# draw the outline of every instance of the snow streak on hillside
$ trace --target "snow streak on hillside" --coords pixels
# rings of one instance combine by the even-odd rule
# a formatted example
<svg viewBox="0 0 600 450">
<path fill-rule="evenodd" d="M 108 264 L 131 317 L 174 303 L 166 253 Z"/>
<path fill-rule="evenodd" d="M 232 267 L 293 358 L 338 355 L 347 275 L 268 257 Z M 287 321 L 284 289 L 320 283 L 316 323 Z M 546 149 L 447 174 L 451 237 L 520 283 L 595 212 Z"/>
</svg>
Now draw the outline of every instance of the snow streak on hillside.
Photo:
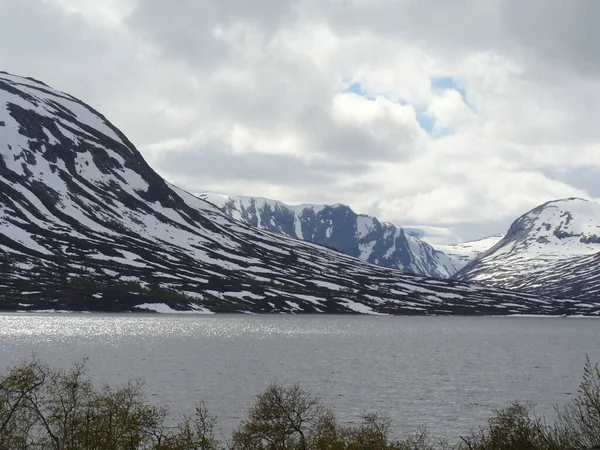
<svg viewBox="0 0 600 450">
<path fill-rule="evenodd" d="M 217 207 L 167 184 L 151 169 L 128 139 L 101 115 L 77 99 L 33 80 L 2 73 L 0 77 L 0 270 L 0 308 L 6 310 L 40 310 L 163 311 L 222 312 L 445 314 L 546 314 L 590 312 L 592 306 L 551 300 L 457 282 L 405 275 L 400 271 L 374 266 L 331 249 L 248 226 L 225 215 Z"/>
</svg>

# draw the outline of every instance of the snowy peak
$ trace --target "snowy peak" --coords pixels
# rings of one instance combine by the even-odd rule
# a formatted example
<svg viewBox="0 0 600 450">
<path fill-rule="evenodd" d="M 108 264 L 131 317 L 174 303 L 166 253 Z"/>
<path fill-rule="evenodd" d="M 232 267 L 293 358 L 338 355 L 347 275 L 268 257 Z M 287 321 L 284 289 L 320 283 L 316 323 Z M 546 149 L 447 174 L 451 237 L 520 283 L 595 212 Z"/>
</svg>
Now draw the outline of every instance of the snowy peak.
<svg viewBox="0 0 600 450">
<path fill-rule="evenodd" d="M 553 201 L 543 204 L 517 219 L 511 226 L 500 247 L 508 247 L 510 251 L 525 250 L 534 253 L 538 252 L 547 255 L 554 254 L 558 257 L 584 255 L 595 253 L 600 250 L 600 204 L 579 198 L 566 199 Z"/>
<path fill-rule="evenodd" d="M 326 206 L 312 205 L 288 205 L 279 201 L 258 197 L 232 196 L 210 193 L 195 194 L 200 198 L 213 204 L 233 219 L 241 221 L 251 226 L 266 229 L 273 232 L 283 234 L 304 240 L 302 225 L 302 217 L 313 217 L 323 210 Z M 331 223 L 327 232 L 331 234 Z"/>
<path fill-rule="evenodd" d="M 4 72 L 0 72 L 0 105 L 4 105 L 0 112 L 0 122 L 4 125 L 1 131 L 2 142 L 8 145 L 15 143 L 23 143 L 23 139 L 29 138 L 55 145 L 58 140 L 56 136 L 62 136 L 76 142 L 89 139 L 99 142 L 116 143 L 134 153 L 126 138 L 100 114 L 80 101 L 69 95 L 52 89 L 42 82 L 29 78 L 18 77 Z M 44 119 L 40 127 L 22 120 L 33 115 Z M 20 142 L 12 142 L 7 138 L 20 140 Z"/>
<path fill-rule="evenodd" d="M 405 234 L 403 229 L 392 224 L 383 222 L 371 216 L 357 214 L 349 207 L 343 204 L 325 205 L 288 205 L 278 201 L 260 198 L 232 196 L 210 193 L 203 193 L 198 196 L 216 205 L 226 214 L 251 226 L 265 229 L 277 233 L 334 248 L 346 254 L 377 265 L 399 269 L 404 272 L 441 278 L 448 278 L 457 270 L 450 258 L 443 253 L 435 250 L 431 245 Z"/>
<path fill-rule="evenodd" d="M 519 218 L 512 224 L 505 237 L 494 246 L 482 254 L 455 275 L 456 279 L 472 281 L 505 288 L 520 289 L 545 295 L 571 295 L 569 285 L 575 289 L 582 281 L 575 270 L 578 261 L 600 252 L 600 204 L 579 198 L 571 198 L 548 202 L 539 206 Z M 584 268 L 579 266 L 578 273 L 590 273 Z M 572 273 L 568 267 L 573 267 Z"/>
<path fill-rule="evenodd" d="M 9 184 L 20 183 L 29 186 L 39 183 L 45 185 L 50 196 L 58 198 L 61 193 L 72 192 L 90 195 L 99 188 L 111 189 L 114 196 L 131 195 L 148 199 L 165 187 L 161 179 L 145 162 L 125 136 L 97 112 L 80 101 L 68 95 L 51 89 L 43 83 L 31 79 L 0 73 L 0 164 Z"/>
</svg>

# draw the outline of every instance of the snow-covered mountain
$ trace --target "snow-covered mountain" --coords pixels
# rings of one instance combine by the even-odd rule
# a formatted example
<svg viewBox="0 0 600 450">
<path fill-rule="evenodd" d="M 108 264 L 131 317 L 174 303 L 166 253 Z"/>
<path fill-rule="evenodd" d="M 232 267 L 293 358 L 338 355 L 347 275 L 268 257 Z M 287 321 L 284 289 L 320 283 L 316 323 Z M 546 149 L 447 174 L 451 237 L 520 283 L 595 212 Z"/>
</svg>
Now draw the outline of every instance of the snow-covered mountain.
<svg viewBox="0 0 600 450">
<path fill-rule="evenodd" d="M 497 244 L 474 260 L 457 273 L 455 278 L 504 288 L 517 289 L 544 295 L 585 298 L 600 290 L 598 266 L 595 262 L 600 251 L 600 203 L 574 198 L 548 202 L 523 215 L 512 224 L 506 235 Z M 588 286 L 584 290 L 582 284 Z"/>
<path fill-rule="evenodd" d="M 444 253 L 449 257 L 457 271 L 461 269 L 480 255 L 495 246 L 500 240 L 504 238 L 504 234 L 499 234 L 472 241 L 464 242 L 456 244 L 435 244 L 434 248 L 439 251 Z"/>
<path fill-rule="evenodd" d="M 471 241 L 461 242 L 459 237 L 449 229 L 445 228 L 426 226 L 405 226 L 403 228 L 406 234 L 428 243 L 436 250 L 446 254 L 457 271 L 484 252 L 488 250 L 504 237 L 504 234 L 494 235 Z M 459 242 L 450 244 L 446 242 Z"/>
<path fill-rule="evenodd" d="M 365 215 L 358 215 L 349 207 L 343 204 L 327 205 L 288 205 L 279 201 L 255 197 L 231 196 L 207 192 L 195 195 L 214 204 L 228 216 L 252 226 L 337 249 L 343 253 L 380 266 L 399 269 L 407 273 L 447 279 L 458 270 L 445 254 L 434 249 L 431 245 L 405 233 L 403 229 L 390 223 L 381 222 L 376 218 Z"/>
<path fill-rule="evenodd" d="M 168 184 L 149 167 L 132 143 L 100 114 L 78 100 L 34 80 L 0 73 L 0 308 L 4 310 L 64 310 L 234 312 L 307 312 L 421 314 L 452 314 L 577 313 L 591 310 L 571 302 L 556 301 L 458 282 L 405 275 L 399 271 L 379 267 L 317 245 L 254 228 L 226 216 L 214 206 Z"/>
</svg>

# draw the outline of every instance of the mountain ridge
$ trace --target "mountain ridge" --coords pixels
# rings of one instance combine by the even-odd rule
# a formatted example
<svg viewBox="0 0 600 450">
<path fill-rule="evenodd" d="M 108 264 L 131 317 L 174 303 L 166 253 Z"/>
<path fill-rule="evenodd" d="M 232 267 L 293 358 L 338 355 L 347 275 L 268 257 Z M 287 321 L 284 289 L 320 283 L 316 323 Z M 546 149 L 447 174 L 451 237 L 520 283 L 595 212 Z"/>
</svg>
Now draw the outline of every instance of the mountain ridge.
<svg viewBox="0 0 600 450">
<path fill-rule="evenodd" d="M 252 226 L 337 249 L 343 253 L 380 266 L 399 269 L 405 272 L 437 278 L 448 278 L 457 271 L 452 260 L 429 244 L 405 233 L 403 228 L 388 222 L 381 222 L 377 218 L 364 214 L 357 214 L 349 206 L 339 203 L 328 205 L 315 205 L 311 204 L 289 205 L 280 201 L 261 197 L 233 196 L 208 192 L 195 194 L 214 204 L 228 216 Z"/>
<path fill-rule="evenodd" d="M 283 313 L 461 314 L 589 314 L 593 305 L 583 306 L 569 300 L 557 301 L 456 281 L 406 275 L 397 270 L 378 267 L 315 244 L 248 226 L 230 218 L 213 205 L 165 182 L 146 162 L 132 143 L 103 116 L 78 99 L 32 80 L 4 73 L 0 75 L 0 260 L 3 276 L 0 280 L 0 309 L 8 311 L 68 310 L 73 311 L 157 311 Z"/>
</svg>

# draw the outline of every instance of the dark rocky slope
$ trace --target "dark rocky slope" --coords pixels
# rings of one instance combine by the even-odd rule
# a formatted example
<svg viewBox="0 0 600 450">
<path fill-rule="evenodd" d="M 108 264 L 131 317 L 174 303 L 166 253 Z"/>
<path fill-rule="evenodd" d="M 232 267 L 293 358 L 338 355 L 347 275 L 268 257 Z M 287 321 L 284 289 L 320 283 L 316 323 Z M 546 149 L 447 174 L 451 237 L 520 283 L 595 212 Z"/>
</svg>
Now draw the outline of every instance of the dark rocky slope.
<svg viewBox="0 0 600 450">
<path fill-rule="evenodd" d="M 3 271 L 0 283 L 0 308 L 6 310 L 37 310 L 41 309 L 115 311 L 174 310 L 232 312 L 298 312 L 422 314 L 484 314 L 537 313 L 544 314 L 590 312 L 589 307 L 466 284 L 406 275 L 397 270 L 383 269 L 323 247 L 254 228 L 229 218 L 212 205 L 166 183 L 147 164 L 127 138 L 98 113 L 75 98 L 52 89 L 37 81 L 2 73 L 0 77 L 0 265 Z"/>
<path fill-rule="evenodd" d="M 402 228 L 390 223 L 380 222 L 377 218 L 355 213 L 349 206 L 341 204 L 331 205 L 288 205 L 279 201 L 252 197 L 230 196 L 211 193 L 202 193 L 197 196 L 214 204 L 228 216 L 244 222 L 249 225 L 337 249 L 346 254 L 380 266 L 399 269 L 408 273 L 439 278 L 450 278 L 457 270 L 450 258 L 427 243 L 405 233 Z"/>
</svg>

